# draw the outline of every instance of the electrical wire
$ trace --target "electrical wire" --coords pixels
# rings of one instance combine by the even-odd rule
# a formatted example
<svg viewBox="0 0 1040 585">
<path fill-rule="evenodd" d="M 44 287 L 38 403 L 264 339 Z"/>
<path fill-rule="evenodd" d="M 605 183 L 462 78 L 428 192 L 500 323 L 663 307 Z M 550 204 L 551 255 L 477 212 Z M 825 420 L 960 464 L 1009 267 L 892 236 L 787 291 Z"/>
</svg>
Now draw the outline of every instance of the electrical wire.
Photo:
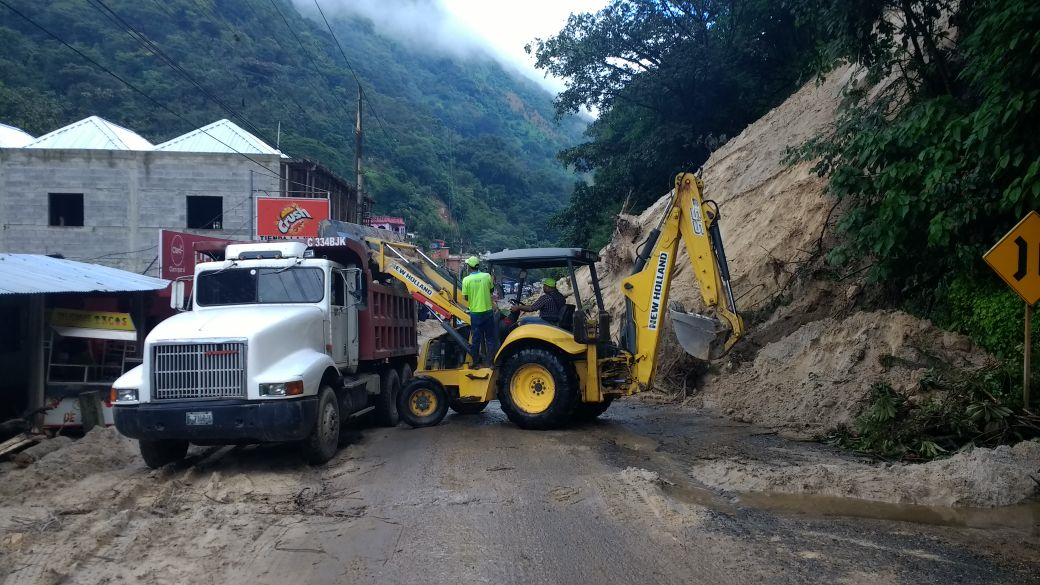
<svg viewBox="0 0 1040 585">
<path fill-rule="evenodd" d="M 0 0 L 0 4 L 42 32 L 58 42 L 98 69 L 109 75 L 162 110 L 174 116 L 183 122 L 193 127 L 198 125 L 157 100 L 130 82 L 84 53 L 45 27 L 19 11 L 12 6 L 5 0 Z M 208 131 L 199 126 L 198 130 L 228 149 L 233 153 L 242 157 L 259 167 L 263 171 L 253 171 L 260 175 L 281 181 L 285 181 L 287 185 L 297 185 L 310 188 L 307 184 L 296 181 L 291 181 L 274 172 L 266 165 L 245 153 L 241 152 Z"/>
<path fill-rule="evenodd" d="M 373 113 L 382 132 L 391 144 L 398 144 L 395 138 L 391 137 L 383 125 L 382 119 L 375 106 L 364 91 L 363 86 L 359 78 L 346 55 L 331 26 L 317 0 L 313 1 L 323 19 L 329 32 L 343 59 L 359 87 L 359 91 L 361 96 L 369 106 Z"/>
<path fill-rule="evenodd" d="M 129 36 L 155 55 L 168 66 L 231 116 L 237 119 L 268 144 L 273 143 L 257 125 L 235 110 L 222 100 L 204 87 L 193 76 L 150 40 L 142 33 L 135 28 L 101 0 L 87 0 L 90 5 L 126 31 Z"/>
</svg>

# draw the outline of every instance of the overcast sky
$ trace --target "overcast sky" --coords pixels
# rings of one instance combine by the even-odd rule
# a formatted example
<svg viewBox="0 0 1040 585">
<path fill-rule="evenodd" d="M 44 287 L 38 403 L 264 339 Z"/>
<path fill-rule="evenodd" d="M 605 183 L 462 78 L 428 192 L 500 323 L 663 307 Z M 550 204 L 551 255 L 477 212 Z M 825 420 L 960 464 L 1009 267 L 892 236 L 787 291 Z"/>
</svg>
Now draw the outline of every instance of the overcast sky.
<svg viewBox="0 0 1040 585">
<path fill-rule="evenodd" d="M 554 92 L 562 90 L 562 83 L 554 79 L 543 79 L 544 72 L 534 69 L 534 57 L 525 54 L 523 47 L 537 37 L 545 39 L 559 32 L 572 12 L 596 12 L 606 4 L 608 0 L 440 0 L 447 10 L 481 37 L 482 41 L 505 59 L 549 87 Z"/>
<path fill-rule="evenodd" d="M 371 20 L 380 33 L 423 50 L 437 50 L 463 58 L 490 51 L 555 93 L 563 89 L 562 81 L 545 78 L 542 72 L 533 68 L 534 58 L 524 53 L 524 46 L 536 38 L 548 38 L 561 30 L 572 12 L 595 12 L 607 4 L 608 0 L 318 0 L 325 11 L 334 15 L 343 11 L 359 14 Z M 293 0 L 305 13 L 314 13 L 314 0 Z"/>
</svg>

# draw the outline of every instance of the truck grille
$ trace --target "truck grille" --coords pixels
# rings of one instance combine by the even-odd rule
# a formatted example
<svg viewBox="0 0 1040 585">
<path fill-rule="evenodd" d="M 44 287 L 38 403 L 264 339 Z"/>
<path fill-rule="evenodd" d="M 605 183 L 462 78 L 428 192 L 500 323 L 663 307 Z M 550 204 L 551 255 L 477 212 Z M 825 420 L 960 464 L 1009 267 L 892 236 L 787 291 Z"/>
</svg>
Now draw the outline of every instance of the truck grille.
<svg viewBox="0 0 1040 585">
<path fill-rule="evenodd" d="M 153 398 L 159 400 L 179 400 L 228 398 L 246 398 L 245 380 L 246 354 L 246 344 L 242 342 L 224 342 L 219 343 L 155 345 L 152 352 L 153 380 Z"/>
</svg>

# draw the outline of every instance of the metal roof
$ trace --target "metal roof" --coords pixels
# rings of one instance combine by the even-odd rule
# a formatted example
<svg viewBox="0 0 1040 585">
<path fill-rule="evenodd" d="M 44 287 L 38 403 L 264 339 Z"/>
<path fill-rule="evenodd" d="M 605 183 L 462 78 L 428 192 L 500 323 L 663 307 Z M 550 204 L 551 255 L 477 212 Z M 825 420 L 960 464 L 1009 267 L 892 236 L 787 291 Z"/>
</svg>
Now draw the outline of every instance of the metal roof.
<svg viewBox="0 0 1040 585">
<path fill-rule="evenodd" d="M 20 129 L 16 127 L 0 123 L 0 147 L 11 148 L 21 148 L 33 141 L 34 137 Z"/>
<path fill-rule="evenodd" d="M 529 248 L 523 249 L 508 250 L 490 254 L 482 258 L 482 262 L 490 264 L 520 268 L 546 268 L 567 266 L 569 262 L 577 266 L 593 264 L 600 259 L 595 252 L 578 248 Z"/>
<path fill-rule="evenodd" d="M 155 146 L 155 150 L 162 151 L 225 153 L 262 154 L 281 154 L 280 152 L 253 135 L 227 119 L 222 119 L 203 127 L 192 131 Z"/>
<path fill-rule="evenodd" d="M 0 294 L 26 294 L 84 292 L 135 292 L 165 289 L 169 281 L 103 266 L 31 254 L 14 254 L 0 253 Z"/>
<path fill-rule="evenodd" d="M 132 131 L 107 121 L 97 116 L 92 116 L 53 131 L 38 138 L 25 146 L 25 148 L 114 150 L 148 151 L 155 148 L 149 141 Z"/>
</svg>

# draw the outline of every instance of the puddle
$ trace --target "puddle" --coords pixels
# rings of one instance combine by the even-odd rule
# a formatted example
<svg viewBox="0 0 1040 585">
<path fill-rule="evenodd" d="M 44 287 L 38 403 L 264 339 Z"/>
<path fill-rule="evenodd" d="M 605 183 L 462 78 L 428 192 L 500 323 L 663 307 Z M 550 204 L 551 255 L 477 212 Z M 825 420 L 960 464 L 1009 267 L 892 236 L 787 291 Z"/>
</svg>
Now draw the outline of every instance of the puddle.
<svg viewBox="0 0 1040 585">
<path fill-rule="evenodd" d="M 665 478 L 664 470 L 672 470 L 665 484 L 661 486 L 663 492 L 682 502 L 732 514 L 743 508 L 777 512 L 790 512 L 816 516 L 834 516 L 906 522 L 931 525 L 985 529 L 1007 528 L 1024 531 L 1034 535 L 1040 534 L 1040 502 L 993 508 L 944 507 L 909 504 L 899 504 L 833 496 L 768 492 L 738 492 L 728 497 L 708 488 L 690 484 L 685 481 L 674 481 L 685 467 L 668 454 L 658 450 L 658 442 L 648 437 L 619 428 L 611 428 L 607 439 L 620 448 L 640 454 L 642 461 L 637 465 L 651 467 Z"/>
<path fill-rule="evenodd" d="M 736 500 L 739 505 L 764 510 L 792 512 L 823 516 L 838 516 L 909 522 L 922 524 L 974 528 L 1010 528 L 1040 534 L 1040 502 L 993 508 L 960 508 L 888 503 L 857 499 L 815 495 L 752 492 L 738 494 Z"/>
</svg>

